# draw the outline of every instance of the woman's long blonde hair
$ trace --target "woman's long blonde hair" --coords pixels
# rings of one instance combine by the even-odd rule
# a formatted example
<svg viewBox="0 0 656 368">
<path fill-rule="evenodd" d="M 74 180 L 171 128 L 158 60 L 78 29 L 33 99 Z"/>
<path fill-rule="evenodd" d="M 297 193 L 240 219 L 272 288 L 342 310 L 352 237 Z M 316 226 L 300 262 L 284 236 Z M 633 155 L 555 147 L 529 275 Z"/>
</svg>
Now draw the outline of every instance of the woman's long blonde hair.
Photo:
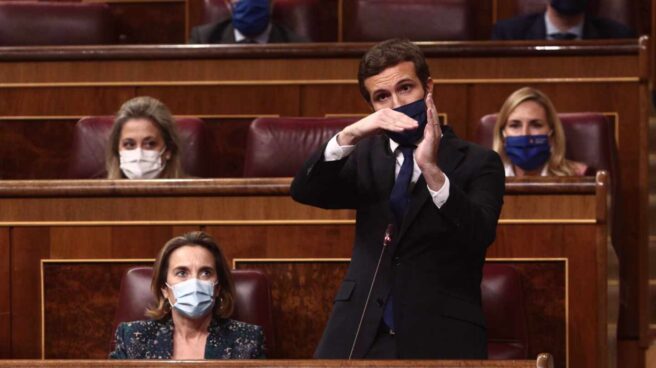
<svg viewBox="0 0 656 368">
<path fill-rule="evenodd" d="M 566 141 L 562 124 L 552 103 L 548 97 L 542 92 L 537 89 L 530 87 L 524 87 L 515 91 L 506 99 L 499 112 L 493 132 L 493 148 L 501 157 L 505 164 L 512 164 L 505 151 L 505 138 L 503 135 L 503 131 L 508 121 L 510 114 L 521 104 L 527 101 L 533 101 L 542 106 L 545 111 L 548 125 L 552 132 L 550 138 L 551 153 L 549 159 L 547 167 L 547 171 L 549 175 L 560 176 L 570 176 L 575 174 L 575 169 L 572 161 L 565 159 Z"/>
</svg>

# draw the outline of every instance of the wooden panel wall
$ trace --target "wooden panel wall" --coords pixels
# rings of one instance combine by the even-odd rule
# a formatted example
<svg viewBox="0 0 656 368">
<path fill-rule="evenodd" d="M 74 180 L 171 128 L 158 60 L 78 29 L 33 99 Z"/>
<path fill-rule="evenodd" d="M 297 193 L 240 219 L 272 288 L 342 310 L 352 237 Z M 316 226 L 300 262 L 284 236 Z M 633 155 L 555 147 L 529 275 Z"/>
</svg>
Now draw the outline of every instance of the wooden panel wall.
<svg viewBox="0 0 656 368">
<path fill-rule="evenodd" d="M 204 1 L 196 0 L 54 0 L 73 2 L 99 2 L 108 4 L 116 20 L 121 43 L 128 44 L 176 44 L 185 43 L 189 38 L 191 28 L 204 23 Z M 520 14 L 517 5 L 518 1 L 477 0 L 473 2 L 474 12 L 473 27 L 476 41 L 489 39 L 493 24 L 499 19 L 505 19 Z M 618 8 L 627 9 L 625 13 L 598 11 L 598 12 L 617 21 L 624 21 L 640 34 L 651 34 L 651 2 L 647 0 L 631 1 L 625 0 L 627 4 Z M 350 9 L 335 4 L 346 0 L 334 0 L 325 4 L 331 9 L 335 9 L 337 21 L 336 32 L 330 32 L 334 38 L 327 41 L 336 42 L 340 40 L 343 33 L 339 26 L 344 16 L 341 9 Z M 618 7 L 613 0 L 593 1 L 595 10 L 598 6 L 597 2 L 613 8 Z"/>
<path fill-rule="evenodd" d="M 287 313 L 300 313 L 286 293 L 290 282 L 309 282 L 307 289 L 295 289 L 319 300 L 306 308 L 316 308 L 317 319 L 297 326 L 282 317 L 277 320 L 280 335 L 313 328 L 319 333 L 327 315 L 326 307 L 340 278 L 337 273 L 344 268 L 324 269 L 316 260 L 350 257 L 353 235 L 353 212 L 320 210 L 295 203 L 287 195 L 289 179 L 225 179 L 143 183 L 123 181 L 0 182 L 0 233 L 9 236 L 10 257 L 9 278 L 1 279 L 0 291 L 10 289 L 10 323 L 0 325 L 0 336 L 11 336 L 10 358 L 40 358 L 43 347 L 48 357 L 71 357 L 71 352 L 94 358 L 104 354 L 110 330 L 99 321 L 112 319 L 112 294 L 116 291 L 121 266 L 84 271 L 84 264 L 74 265 L 75 260 L 115 260 L 152 258 L 167 240 L 184 231 L 203 229 L 216 237 L 230 261 L 241 258 L 243 267 L 262 266 L 274 278 L 274 302 Z M 535 184 L 510 179 L 497 238 L 488 253 L 489 257 L 532 264 L 522 271 L 527 281 L 527 288 L 536 316 L 531 322 L 537 331 L 530 340 L 534 350 L 556 343 L 551 349 L 559 363 L 568 358 L 571 366 L 591 362 L 596 366 L 604 366 L 606 339 L 606 223 L 604 184 L 594 184 L 591 178 L 556 179 L 546 178 Z M 308 336 L 308 346 L 286 345 L 282 336 L 276 357 L 306 356 L 312 348 L 310 338 L 317 339 L 317 334 Z M 75 316 L 90 314 L 88 318 L 80 318 L 80 324 L 90 323 L 95 332 L 82 342 L 79 332 L 65 332 L 80 326 L 71 323 L 71 303 L 78 306 Z M 38 272 L 41 259 L 66 260 L 61 275 Z M 45 303 L 45 345 L 35 337 L 41 335 L 41 302 Z M 296 269 L 295 263 L 275 261 L 289 258 L 309 260 L 309 264 Z M 554 274 L 535 263 L 562 263 Z M 271 260 L 270 264 L 254 262 L 254 258 Z M 566 303 L 564 312 L 552 303 Z M 42 285 L 46 288 L 43 300 L 40 290 Z M 549 334 L 539 330 L 549 325 Z M 564 285 L 577 292 L 565 292 Z"/>
<path fill-rule="evenodd" d="M 47 359 L 101 359 L 107 357 L 109 344 L 113 333 L 111 329 L 122 276 L 126 269 L 132 266 L 152 263 L 117 261 L 52 260 L 43 264 L 44 347 L 44 354 Z M 269 350 L 267 357 L 278 359 L 310 359 L 319 340 L 332 307 L 334 296 L 349 263 L 335 258 L 317 259 L 294 259 L 271 258 L 267 260 L 238 259 L 235 263 L 237 269 L 254 268 L 265 272 L 271 281 L 275 338 L 279 343 L 274 351 Z M 516 268 L 521 275 L 527 313 L 529 356 L 537 356 L 540 352 L 549 351 L 554 357 L 557 366 L 565 366 L 567 310 L 566 289 L 566 261 L 537 260 L 530 262 L 503 262 Z M 80 321 L 84 321 L 85 328 L 80 328 Z"/>
</svg>

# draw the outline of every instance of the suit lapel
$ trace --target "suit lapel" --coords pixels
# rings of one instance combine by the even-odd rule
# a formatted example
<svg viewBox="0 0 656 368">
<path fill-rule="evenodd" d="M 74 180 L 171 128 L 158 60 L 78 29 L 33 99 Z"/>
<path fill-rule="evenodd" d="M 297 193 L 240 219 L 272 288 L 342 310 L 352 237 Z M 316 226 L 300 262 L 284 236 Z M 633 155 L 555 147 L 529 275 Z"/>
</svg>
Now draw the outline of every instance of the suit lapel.
<svg viewBox="0 0 656 368">
<path fill-rule="evenodd" d="M 451 174 L 458 166 L 464 158 L 464 154 L 460 149 L 464 147 L 461 142 L 455 139 L 456 137 L 450 127 L 446 126 L 443 129 L 443 136 L 438 153 L 438 164 L 447 177 L 454 178 Z M 397 238 L 397 244 L 403 236 L 418 214 L 425 203 L 431 198 L 426 185 L 426 182 L 422 174 L 419 178 L 413 189 L 412 195 L 408 211 L 404 219 L 401 229 Z"/>
<path fill-rule="evenodd" d="M 539 16 L 533 24 L 529 27 L 527 34 L 529 36 L 528 39 L 542 39 L 542 40 L 546 39 L 546 25 L 545 21 L 544 16 Z"/>
</svg>

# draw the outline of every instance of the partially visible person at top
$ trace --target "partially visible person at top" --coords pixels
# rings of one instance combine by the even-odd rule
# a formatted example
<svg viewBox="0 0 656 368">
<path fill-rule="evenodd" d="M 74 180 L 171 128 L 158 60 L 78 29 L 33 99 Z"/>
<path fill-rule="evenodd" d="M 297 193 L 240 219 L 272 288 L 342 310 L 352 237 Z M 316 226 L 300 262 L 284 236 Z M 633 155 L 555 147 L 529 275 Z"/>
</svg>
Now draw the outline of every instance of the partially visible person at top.
<svg viewBox="0 0 656 368">
<path fill-rule="evenodd" d="M 627 26 L 609 19 L 594 16 L 586 13 L 588 0 L 549 0 L 545 12 L 529 14 L 498 21 L 493 28 L 492 39 L 497 40 L 535 40 L 539 39 L 558 40 L 603 39 L 624 38 L 631 38 L 636 37 L 635 33 Z"/>
<path fill-rule="evenodd" d="M 234 283 L 223 252 L 214 239 L 204 232 L 194 231 L 171 239 L 161 249 L 154 265 L 151 289 L 156 303 L 144 313 L 151 319 L 118 324 L 115 337 L 116 341 L 115 350 L 108 355 L 112 359 L 248 359 L 265 358 L 265 353 L 263 329 L 258 326 L 230 319 L 234 307 L 235 297 Z"/>
<path fill-rule="evenodd" d="M 572 161 L 565 158 L 566 141 L 562 124 L 550 99 L 543 92 L 531 87 L 524 87 L 512 93 L 503 104 L 500 111 L 494 128 L 493 149 L 499 153 L 503 162 L 506 176 L 573 176 L 594 175 L 594 170 L 583 163 Z"/>
<path fill-rule="evenodd" d="M 110 134 L 106 157 L 107 179 L 139 179 L 178 178 L 185 177 L 181 164 L 180 150 L 181 144 L 176 127 L 176 123 L 167 107 L 157 99 L 145 96 L 141 96 L 129 100 L 123 104 L 117 113 Z"/>
<path fill-rule="evenodd" d="M 283 26 L 271 21 L 271 6 L 269 0 L 224 0 L 231 14 L 232 18 L 195 27 L 191 31 L 190 44 L 211 44 L 215 43 L 224 44 L 242 43 L 246 44 L 287 43 L 310 42 Z"/>
</svg>

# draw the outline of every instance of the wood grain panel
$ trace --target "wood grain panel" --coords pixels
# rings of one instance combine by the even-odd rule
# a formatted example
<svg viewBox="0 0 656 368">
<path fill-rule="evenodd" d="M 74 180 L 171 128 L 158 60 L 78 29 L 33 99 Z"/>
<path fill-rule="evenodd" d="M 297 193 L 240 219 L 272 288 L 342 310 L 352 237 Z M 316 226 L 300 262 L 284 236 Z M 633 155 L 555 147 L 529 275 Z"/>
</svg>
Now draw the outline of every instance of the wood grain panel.
<svg viewBox="0 0 656 368">
<path fill-rule="evenodd" d="M 0 120 L 0 159 L 2 163 L 2 169 L 0 169 L 0 179 L 37 179 L 45 177 L 55 179 L 64 177 L 70 154 L 70 149 L 73 137 L 74 121 L 48 120 L 33 121 L 29 122 L 17 120 Z"/>
<path fill-rule="evenodd" d="M 274 114 L 285 116 L 299 116 L 300 99 L 299 88 L 295 86 L 256 86 L 196 86 L 192 88 L 172 87 L 139 87 L 136 94 L 156 97 L 165 103 L 176 115 L 196 115 L 213 114 L 252 115 Z"/>
<path fill-rule="evenodd" d="M 32 228 L 14 228 L 11 232 L 11 269 L 12 275 L 10 279 L 11 289 L 11 298 L 12 358 L 35 358 L 41 355 L 41 342 L 39 336 L 41 317 L 40 303 L 41 299 L 39 289 L 41 279 L 39 271 L 41 259 L 49 258 L 49 251 L 50 229 L 46 227 L 36 227 Z"/>
<path fill-rule="evenodd" d="M 113 263 L 47 263 L 43 264 L 44 325 L 45 339 L 44 356 L 48 359 L 69 359 L 74 356 L 83 359 L 105 359 L 109 353 L 110 343 L 113 332 L 112 325 L 117 305 L 121 279 L 126 270 L 131 266 L 144 264 L 132 262 L 117 262 Z"/>
<path fill-rule="evenodd" d="M 110 115 L 117 111 L 123 102 L 134 96 L 134 90 L 130 88 L 112 87 L 108 88 L 88 87 L 77 87 L 73 88 L 0 88 L 0 116 L 52 116 L 71 115 L 75 116 L 96 115 Z"/>
<path fill-rule="evenodd" d="M 277 346 L 277 355 L 271 358 L 311 359 L 332 309 L 334 297 L 348 267 L 348 262 L 282 262 L 250 263 L 246 260 L 237 264 L 237 269 L 258 269 L 267 274 L 271 283 L 273 306 L 273 316 Z"/>
<path fill-rule="evenodd" d="M 569 276 L 569 337 L 570 361 L 578 361 L 582 358 L 588 362 L 602 360 L 600 350 L 605 354 L 607 333 L 606 328 L 606 302 L 598 300 L 599 294 L 593 290 L 606 290 L 605 278 L 600 280 L 598 270 L 600 266 L 605 272 L 605 266 L 593 261 L 606 256 L 605 249 L 599 242 L 594 225 L 556 225 L 552 226 L 538 225 L 506 225 L 498 227 L 496 240 L 488 250 L 488 257 L 564 257 L 568 258 Z M 594 337 L 578 333 L 584 330 L 599 331 Z M 594 345 L 589 343 L 591 339 L 596 340 Z M 595 305 L 594 309 L 590 310 L 590 305 Z"/>
<path fill-rule="evenodd" d="M 11 287 L 10 283 L 11 277 L 11 265 L 10 232 L 10 228 L 0 228 L 0 280 L 4 280 L 0 284 L 0 359 L 6 359 L 11 357 L 11 299 Z"/>
<path fill-rule="evenodd" d="M 107 355 L 112 332 L 111 325 L 116 308 L 121 278 L 127 268 L 145 263 L 128 261 L 112 262 L 70 262 L 64 261 L 49 261 L 43 264 L 45 322 L 45 357 L 49 359 L 101 359 Z M 295 261 L 284 260 L 252 261 L 243 258 L 236 265 L 238 269 L 259 269 L 268 274 L 272 289 L 274 324 L 277 341 L 281 342 L 269 358 L 307 359 L 311 357 L 320 337 L 332 307 L 334 295 L 349 263 L 341 261 L 302 259 Z M 558 365 L 564 367 L 565 355 L 565 270 L 563 262 L 538 261 L 534 262 L 506 262 L 518 270 L 522 279 L 529 324 L 529 348 L 531 356 L 547 350 L 551 351 Z"/>
<path fill-rule="evenodd" d="M 488 360 L 464 360 L 460 361 L 448 360 L 414 360 L 394 361 L 384 360 L 380 361 L 370 360 L 352 361 L 336 360 L 232 360 L 214 361 L 210 360 L 200 361 L 168 361 L 146 360 L 127 361 L 101 360 L 14 360 L 0 361 L 0 367 L 32 367 L 36 366 L 52 368 L 85 367 L 91 368 L 98 367 L 166 368 L 172 365 L 179 367 L 239 367 L 260 368 L 307 367 L 337 368 L 347 365 L 351 367 L 369 367 L 386 368 L 419 367 L 454 368 L 454 367 L 481 368 L 547 368 L 553 366 L 553 358 L 548 354 L 541 354 L 537 359 L 523 360 L 492 361 Z"/>
</svg>

